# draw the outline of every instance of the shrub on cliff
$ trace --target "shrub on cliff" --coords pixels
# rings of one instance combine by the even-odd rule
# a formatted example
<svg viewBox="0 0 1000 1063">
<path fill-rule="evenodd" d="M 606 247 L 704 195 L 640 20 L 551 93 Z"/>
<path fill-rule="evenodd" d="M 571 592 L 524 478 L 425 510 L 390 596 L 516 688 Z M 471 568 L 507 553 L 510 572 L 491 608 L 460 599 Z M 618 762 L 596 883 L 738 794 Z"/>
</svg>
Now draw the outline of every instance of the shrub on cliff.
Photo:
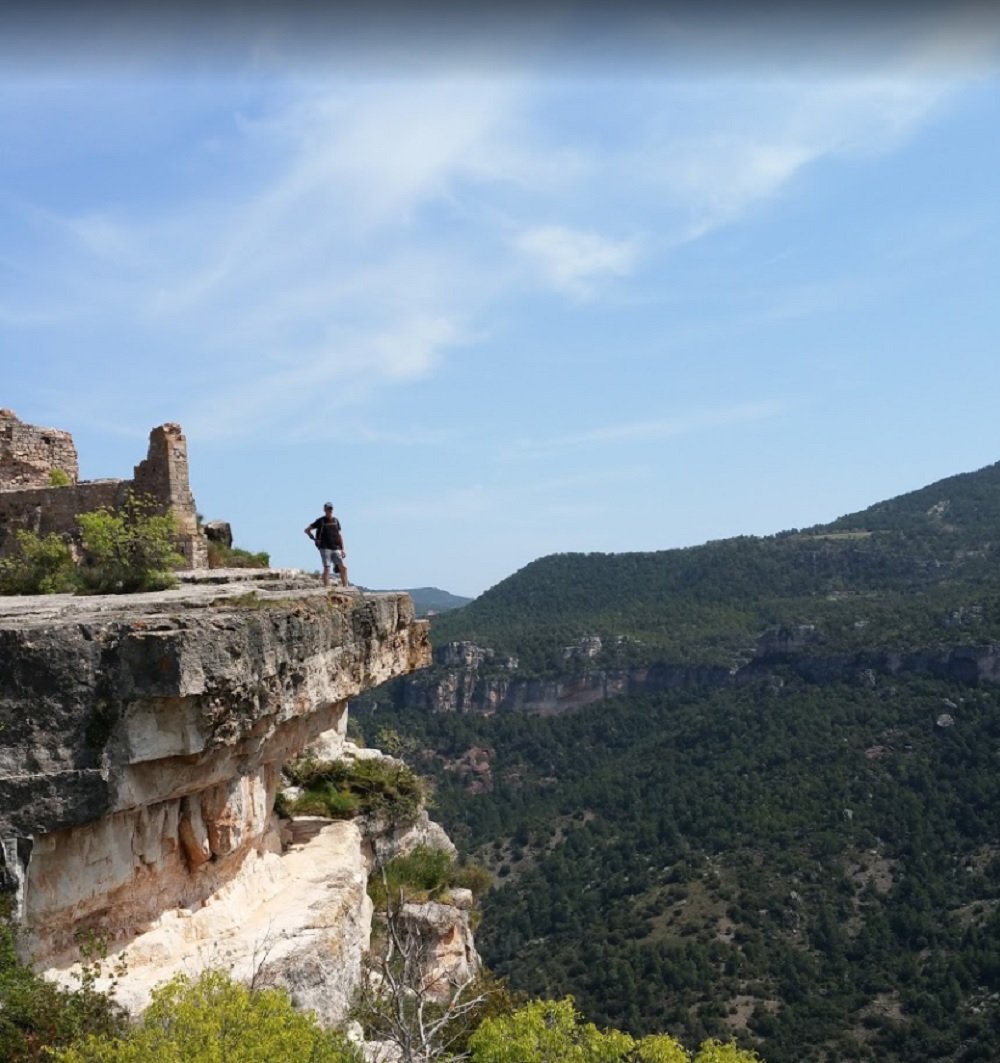
<svg viewBox="0 0 1000 1063">
<path fill-rule="evenodd" d="M 58 593 L 72 591 L 75 585 L 75 567 L 71 551 L 66 543 L 55 533 L 41 537 L 29 531 L 17 531 L 18 555 L 0 561 L 0 593 L 17 595 Z"/>
<path fill-rule="evenodd" d="M 242 548 L 233 546 L 228 546 L 224 543 L 210 540 L 207 547 L 209 568 L 258 568 L 265 569 L 270 566 L 270 555 L 267 551 L 252 552 Z"/>
<path fill-rule="evenodd" d="M 617 1030 L 600 1030 L 594 1024 L 584 1022 L 576 1011 L 572 998 L 568 997 L 560 1001 L 544 1000 L 533 1001 L 509 1015 L 485 1019 L 469 1040 L 471 1063 L 642 1063 L 761 1063 L 754 1052 L 714 1040 L 705 1041 L 693 1058 L 678 1041 L 668 1035 L 656 1034 L 637 1039 Z"/>
<path fill-rule="evenodd" d="M 427 800 L 427 784 L 406 765 L 389 757 L 357 760 L 321 761 L 302 759 L 285 765 L 285 772 L 294 784 L 303 788 L 304 793 L 291 804 L 291 813 L 326 816 L 342 819 L 364 814 L 386 816 L 392 824 L 406 825 L 414 822 Z"/>
<path fill-rule="evenodd" d="M 103 508 L 76 516 L 83 542 L 85 560 L 78 573 L 82 588 L 92 593 L 124 593 L 164 589 L 177 583 L 172 570 L 184 563 L 184 559 L 176 550 L 177 523 L 172 513 L 158 514 L 154 512 L 154 502 L 151 498 L 129 491 L 120 509 Z"/>
<path fill-rule="evenodd" d="M 491 877 L 485 868 L 473 863 L 459 864 L 449 851 L 425 845 L 417 845 L 411 851 L 388 862 L 381 869 L 382 874 L 369 876 L 368 891 L 376 907 L 383 911 L 399 899 L 420 903 L 445 897 L 451 888 L 467 888 L 476 896 L 487 889 L 491 883 Z"/>
<path fill-rule="evenodd" d="M 136 1027 L 122 1037 L 92 1036 L 72 1047 L 54 1052 L 52 1058 L 61 1063 L 221 1063 L 228 1060 L 243 1063 L 363 1063 L 361 1052 L 337 1032 L 321 1030 L 312 1015 L 296 1011 L 285 991 L 276 989 L 253 991 L 234 982 L 222 971 L 207 971 L 195 980 L 180 974 L 153 992 L 153 1001 Z"/>
<path fill-rule="evenodd" d="M 125 1014 L 109 996 L 95 990 L 87 979 L 77 990 L 67 990 L 36 974 L 18 959 L 12 930 L 8 923 L 0 923 L 0 1059 L 7 1063 L 30 1063 L 51 1059 L 48 1049 L 67 1045 L 89 1034 L 112 1037 L 125 1028 Z"/>
</svg>

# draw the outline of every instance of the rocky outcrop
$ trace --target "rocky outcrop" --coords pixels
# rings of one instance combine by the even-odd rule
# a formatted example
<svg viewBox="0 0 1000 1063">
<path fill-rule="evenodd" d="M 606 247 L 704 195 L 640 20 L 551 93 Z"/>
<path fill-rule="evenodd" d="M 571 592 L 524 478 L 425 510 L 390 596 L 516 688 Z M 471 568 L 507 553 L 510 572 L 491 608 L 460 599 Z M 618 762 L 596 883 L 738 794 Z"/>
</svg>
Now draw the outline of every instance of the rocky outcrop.
<svg viewBox="0 0 1000 1063">
<path fill-rule="evenodd" d="M 273 811 L 281 764 L 321 737 L 328 753 L 344 752 L 347 698 L 428 663 L 427 623 L 416 619 L 406 594 L 326 591 L 314 579 L 298 573 L 242 571 L 194 574 L 177 590 L 130 596 L 82 598 L 67 596 L 0 599 L 0 838 L 7 888 L 15 892 L 25 948 L 36 965 L 56 970 L 75 962 L 80 930 L 93 930 L 129 962 L 128 984 L 138 1007 L 154 982 L 197 961 L 286 982 L 300 998 L 321 994 L 325 1018 L 339 1018 L 371 924 L 366 879 L 378 845 L 403 847 L 434 835 L 428 823 L 402 834 L 382 824 L 318 821 L 284 832 Z"/>
<path fill-rule="evenodd" d="M 410 930 L 414 937 L 422 942 L 424 964 L 420 988 L 428 997 L 446 1001 L 453 987 L 464 984 L 474 977 L 481 964 L 469 930 L 467 911 L 472 907 L 471 891 L 455 889 L 449 899 L 450 903 L 431 901 L 420 903 L 405 903 L 400 907 L 399 920 L 405 933 Z"/>
<path fill-rule="evenodd" d="M 393 683 L 371 699 L 391 701 L 398 707 L 437 712 L 472 712 L 487 713 L 513 711 L 552 713 L 567 711 L 616 696 L 699 685 L 716 685 L 731 680 L 731 671 L 720 666 L 676 665 L 661 664 L 642 667 L 613 669 L 589 667 L 553 677 L 529 677 L 518 675 L 518 658 L 501 655 L 490 648 L 467 642 L 446 643 L 434 649 L 434 666 L 417 677 Z M 592 657 L 593 640 L 581 640 L 580 647 L 567 647 L 567 659 Z"/>
<path fill-rule="evenodd" d="M 594 639 L 582 640 L 578 647 L 567 647 L 565 659 L 575 665 L 564 674 L 542 678 L 519 675 L 517 658 L 503 656 L 492 649 L 465 642 L 435 647 L 433 668 L 392 683 L 368 700 L 388 701 L 397 707 L 433 712 L 473 712 L 486 714 L 513 711 L 553 714 L 572 710 L 613 697 L 696 687 L 701 688 L 755 682 L 777 670 L 790 670 L 813 682 L 866 681 L 873 675 L 919 674 L 971 684 L 1000 682 L 1000 646 L 992 643 L 905 651 L 861 651 L 854 653 L 824 653 L 821 640 L 812 624 L 765 631 L 744 658 L 731 666 L 660 663 L 630 668 L 606 668 L 595 662 Z"/>
</svg>

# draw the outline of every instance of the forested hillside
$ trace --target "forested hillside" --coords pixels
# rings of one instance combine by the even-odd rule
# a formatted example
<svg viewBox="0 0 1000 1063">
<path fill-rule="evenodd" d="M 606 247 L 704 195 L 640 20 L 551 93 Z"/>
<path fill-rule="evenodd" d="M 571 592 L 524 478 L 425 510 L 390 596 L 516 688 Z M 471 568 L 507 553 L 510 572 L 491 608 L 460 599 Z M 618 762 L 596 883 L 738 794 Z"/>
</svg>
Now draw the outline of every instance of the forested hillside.
<svg viewBox="0 0 1000 1063">
<path fill-rule="evenodd" d="M 477 939 L 488 963 L 516 988 L 552 997 L 571 992 L 588 1018 L 639 1033 L 668 1028 L 690 1041 L 733 1032 L 773 1063 L 994 1059 L 1000 1038 L 1000 691 L 994 643 L 1000 641 L 1000 464 L 872 507 L 822 527 L 647 554 L 561 555 L 537 560 L 465 608 L 434 620 L 432 640 L 468 639 L 520 657 L 522 668 L 539 672 L 605 667 L 612 655 L 637 661 L 741 663 L 757 648 L 759 666 L 728 685 L 612 699 L 564 716 L 424 714 L 358 706 L 361 727 L 392 738 L 437 784 L 437 814 L 458 842 L 495 872 Z M 871 654 L 932 653 L 964 646 L 982 667 L 953 677 L 866 667 Z M 594 660 L 565 659 L 564 646 L 590 633 L 602 636 L 606 649 Z M 795 660 L 806 651 L 815 661 L 837 658 L 839 668 L 802 673 Z M 772 652 L 758 655 L 770 632 L 808 634 L 772 641 Z"/>
<path fill-rule="evenodd" d="M 609 663 L 678 659 L 729 665 L 769 625 L 804 623 L 821 625 L 830 650 L 884 644 L 924 646 L 930 637 L 957 643 L 964 636 L 945 620 L 973 594 L 1000 587 L 1000 466 L 1000 462 L 977 472 L 954 477 L 826 525 L 783 532 L 770 537 L 739 537 L 690 548 L 643 553 L 550 555 L 531 563 L 465 607 L 434 620 L 434 643 L 466 638 L 518 656 L 523 670 L 544 673 L 565 668 L 563 648 L 586 634 L 605 636 Z"/>
</svg>

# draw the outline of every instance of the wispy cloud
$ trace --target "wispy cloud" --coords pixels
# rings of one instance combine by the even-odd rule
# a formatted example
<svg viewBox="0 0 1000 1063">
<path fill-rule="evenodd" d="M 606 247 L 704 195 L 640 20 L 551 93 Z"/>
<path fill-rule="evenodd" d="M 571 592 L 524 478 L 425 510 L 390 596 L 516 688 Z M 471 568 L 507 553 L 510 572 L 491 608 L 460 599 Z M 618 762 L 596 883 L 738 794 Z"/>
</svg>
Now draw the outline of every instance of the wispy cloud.
<svg viewBox="0 0 1000 1063">
<path fill-rule="evenodd" d="M 397 384 L 430 373 L 448 347 L 462 343 L 462 333 L 457 323 L 446 318 L 417 317 L 397 321 L 380 331 L 361 331 L 332 348 L 315 350 L 310 359 L 292 358 L 287 366 L 258 375 L 252 374 L 227 387 L 223 404 L 216 394 L 190 404 L 185 415 L 185 428 L 205 439 L 243 435 L 252 430 L 280 427 L 286 440 L 313 438 L 328 425 L 331 411 L 360 403 L 380 384 Z"/>
<path fill-rule="evenodd" d="M 439 373 L 450 353 L 490 333 L 493 307 L 532 286 L 587 301 L 649 275 L 658 253 L 734 222 L 783 193 L 808 168 L 834 156 L 860 158 L 898 147 L 954 91 L 958 80 L 926 74 L 934 57 L 969 49 L 969 37 L 931 27 L 907 55 L 877 69 L 839 77 L 671 82 L 645 78 L 637 107 L 629 83 L 609 84 L 608 93 L 633 102 L 633 120 L 600 130 L 566 121 L 567 89 L 522 72 L 340 80 L 273 66 L 260 91 L 199 99 L 195 135 L 155 196 L 128 184 L 107 189 L 97 177 L 59 209 L 46 203 L 20 213 L 19 238 L 5 253 L 18 277 L 17 301 L 0 305 L 0 323 L 13 327 L 76 326 L 74 342 L 120 342 L 150 355 L 150 378 L 171 395 L 178 417 L 215 436 L 256 431 L 262 421 L 293 433 L 323 415 L 320 403 L 363 404 L 381 389 Z M 697 417 L 603 428 L 538 444 L 546 448 L 581 446 L 594 439 L 663 438 L 697 428 Z M 164 381 L 155 366 L 169 350 L 174 372 Z M 111 381 L 106 396 L 109 409 L 123 401 Z"/>
<path fill-rule="evenodd" d="M 576 230 L 558 225 L 550 225 L 524 230 L 515 241 L 518 249 L 535 263 L 545 281 L 555 289 L 579 298 L 585 298 L 591 295 L 598 280 L 608 277 L 623 277 L 632 272 L 638 256 L 636 241 L 611 239 L 594 232 Z"/>
<path fill-rule="evenodd" d="M 958 88 L 954 82 L 912 76 L 907 69 L 880 74 L 809 81 L 765 81 L 745 85 L 729 84 L 722 93 L 717 85 L 691 89 L 689 104 L 699 107 L 699 132 L 664 136 L 648 151 L 643 179 L 659 188 L 678 213 L 677 239 L 693 240 L 741 218 L 750 210 L 774 198 L 809 167 L 829 158 L 874 155 L 895 150 Z"/>
<path fill-rule="evenodd" d="M 731 425 L 761 420 L 781 415 L 790 408 L 789 402 L 780 400 L 767 400 L 738 404 L 662 418 L 622 422 L 593 427 L 584 431 L 541 439 L 522 439 L 515 442 L 513 457 L 543 457 L 555 451 L 588 447 L 611 443 L 647 442 L 668 439 Z"/>
</svg>

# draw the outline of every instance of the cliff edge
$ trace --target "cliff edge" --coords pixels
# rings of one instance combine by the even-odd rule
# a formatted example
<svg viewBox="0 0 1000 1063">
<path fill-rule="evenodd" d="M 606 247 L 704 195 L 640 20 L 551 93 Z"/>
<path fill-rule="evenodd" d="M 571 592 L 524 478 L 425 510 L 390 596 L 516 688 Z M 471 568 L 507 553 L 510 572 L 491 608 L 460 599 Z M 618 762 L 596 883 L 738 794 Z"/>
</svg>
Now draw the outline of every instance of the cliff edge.
<svg viewBox="0 0 1000 1063">
<path fill-rule="evenodd" d="M 128 966 L 124 1004 L 141 1008 L 153 984 L 177 970 L 215 964 L 241 977 L 268 975 L 329 1021 L 340 1018 L 369 936 L 371 909 L 364 887 L 378 846 L 401 849 L 417 840 L 448 846 L 447 838 L 425 818 L 403 833 L 387 825 L 319 820 L 282 825 L 273 813 L 282 764 L 322 737 L 324 755 L 369 756 L 344 741 L 348 698 L 429 663 L 428 629 L 405 594 L 329 591 L 299 572 L 192 572 L 179 589 L 139 595 L 89 598 L 66 596 L 0 599 L 0 845 L 4 888 L 13 895 L 25 951 L 37 967 L 64 971 L 79 959 L 80 932 L 97 934 Z"/>
</svg>

